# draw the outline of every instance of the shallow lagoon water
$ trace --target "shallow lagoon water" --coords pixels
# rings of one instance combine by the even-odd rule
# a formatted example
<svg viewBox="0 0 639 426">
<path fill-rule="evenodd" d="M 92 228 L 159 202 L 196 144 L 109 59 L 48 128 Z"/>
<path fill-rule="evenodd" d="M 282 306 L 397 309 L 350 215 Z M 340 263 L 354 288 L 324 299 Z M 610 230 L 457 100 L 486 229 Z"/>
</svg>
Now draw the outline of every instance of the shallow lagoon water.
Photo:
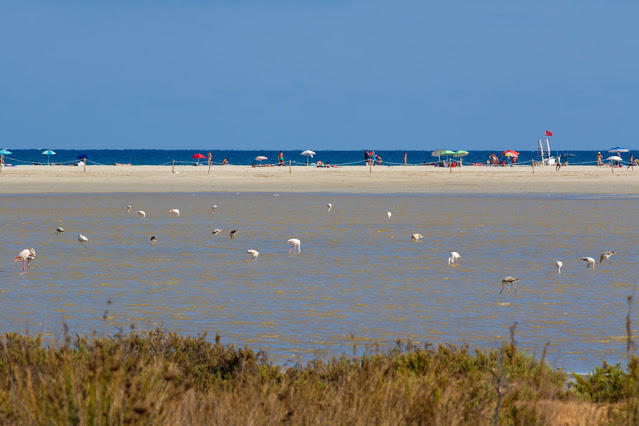
<svg viewBox="0 0 639 426">
<path fill-rule="evenodd" d="M 182 334 L 220 333 L 223 342 L 266 349 L 274 360 L 283 363 L 350 352 L 356 342 L 360 352 L 373 345 L 388 349 L 399 338 L 422 342 L 468 344 L 474 347 L 494 347 L 509 339 L 509 326 L 516 322 L 519 346 L 539 355 L 549 341 L 548 360 L 552 365 L 585 372 L 604 359 L 617 363 L 625 358 L 625 333 L 626 297 L 635 293 L 638 231 L 630 224 L 639 199 L 620 196 L 373 195 L 283 194 L 194 194 L 4 195 L 0 204 L 1 230 L 5 242 L 0 246 L 0 330 L 38 333 L 59 342 L 65 322 L 73 332 L 112 334 L 133 324 L 141 330 L 162 326 Z M 38 257 L 25 274 L 13 258 L 25 247 L 35 247 Z M 615 250 L 612 262 L 587 271 L 581 256 L 596 257 L 604 250 Z M 502 278 L 508 274 L 521 278 L 517 294 L 499 294 Z M 288 238 L 301 239 L 301 254 L 288 254 Z M 461 264 L 450 267 L 446 261 L 451 249 L 461 254 Z M 87 236 L 90 242 L 81 247 L 76 239 L 78 232 Z M 246 249 L 258 249 L 260 258 L 251 261 Z M 413 232 L 425 235 L 421 242 L 410 242 Z M 554 264 L 557 258 L 565 263 L 558 276 Z M 167 211 L 178 207 L 182 215 L 173 218 Z M 235 240 L 228 238 L 231 228 L 241 231 Z M 57 225 L 65 227 L 65 234 L 53 235 Z M 138 219 L 135 210 L 146 210 L 146 219 Z M 150 245 L 151 234 L 159 237 L 157 245 Z M 223 229 L 221 235 L 210 235 L 213 228 Z M 126 204 L 134 206 L 127 215 Z M 220 207 L 212 214 L 212 204 Z"/>
</svg>

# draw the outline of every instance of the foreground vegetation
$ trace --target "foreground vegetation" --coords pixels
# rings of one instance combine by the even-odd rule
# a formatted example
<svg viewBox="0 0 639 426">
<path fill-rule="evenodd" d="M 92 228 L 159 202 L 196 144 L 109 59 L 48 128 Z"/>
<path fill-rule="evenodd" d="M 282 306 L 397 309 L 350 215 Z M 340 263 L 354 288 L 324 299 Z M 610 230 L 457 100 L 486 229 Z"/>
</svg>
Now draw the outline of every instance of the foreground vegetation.
<svg viewBox="0 0 639 426">
<path fill-rule="evenodd" d="M 592 375 L 578 378 L 576 386 L 567 389 L 567 374 L 548 367 L 543 361 L 518 352 L 514 340 L 497 350 L 470 352 L 466 347 L 438 346 L 417 347 L 400 341 L 388 352 L 356 357 L 341 356 L 328 361 L 314 361 L 288 369 L 272 364 L 262 352 L 221 344 L 218 336 L 213 344 L 205 336 L 184 337 L 158 329 L 150 332 L 89 339 L 78 337 L 55 347 L 44 347 L 40 338 L 10 333 L 0 338 L 0 424 L 265 424 L 269 423 L 326 424 L 572 424 L 614 423 L 637 424 L 639 420 L 639 363 L 633 357 L 627 371 L 605 364 Z"/>
</svg>

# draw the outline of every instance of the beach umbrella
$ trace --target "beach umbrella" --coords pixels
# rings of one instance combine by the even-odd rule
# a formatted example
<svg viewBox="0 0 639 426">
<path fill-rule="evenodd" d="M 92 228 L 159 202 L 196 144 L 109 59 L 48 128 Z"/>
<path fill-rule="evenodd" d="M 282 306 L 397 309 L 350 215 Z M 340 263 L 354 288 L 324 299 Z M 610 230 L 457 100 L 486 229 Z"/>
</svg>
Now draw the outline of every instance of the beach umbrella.
<svg viewBox="0 0 639 426">
<path fill-rule="evenodd" d="M 609 150 L 607 151 L 610 153 L 618 153 L 616 154 L 622 153 L 629 152 L 629 150 L 621 147 L 616 147 Z"/>
<path fill-rule="evenodd" d="M 622 162 L 622 158 L 619 156 L 611 156 L 605 159 L 608 161 Z"/>
<path fill-rule="evenodd" d="M 86 163 L 86 160 L 90 157 L 87 154 L 83 153 L 82 153 L 77 156 L 77 157 L 80 161 L 81 160 Z"/>
<path fill-rule="evenodd" d="M 257 161 L 261 162 L 262 161 L 267 160 L 269 159 L 265 156 L 258 156 L 254 159 Z"/>
<path fill-rule="evenodd" d="M 467 155 L 469 154 L 469 152 L 462 150 L 458 150 L 460 151 L 456 151 L 454 155 L 453 153 L 453 157 L 458 158 L 460 158 L 460 166 L 462 163 L 462 158 Z"/>
<path fill-rule="evenodd" d="M 199 159 L 206 159 L 207 157 L 199 153 L 196 153 L 196 154 L 192 156 L 192 158 L 197 159 L 197 163 L 199 166 Z"/>
<path fill-rule="evenodd" d="M 50 155 L 55 155 L 56 153 L 54 151 L 50 150 L 46 150 L 42 152 L 43 155 L 47 155 L 47 164 L 50 165 L 49 159 Z"/>
<path fill-rule="evenodd" d="M 518 157 L 519 155 L 519 153 L 513 150 L 506 150 L 501 154 L 502 156 L 513 157 Z"/>
<path fill-rule="evenodd" d="M 434 150 L 436 151 L 432 151 L 431 154 L 434 157 L 438 157 L 438 162 L 440 161 L 441 153 L 445 150 Z"/>
<path fill-rule="evenodd" d="M 309 155 L 312 159 L 312 157 L 317 154 L 314 151 L 310 150 L 305 150 L 299 155 L 303 155 L 307 157 L 306 162 L 307 166 L 308 164 L 308 159 Z"/>
<path fill-rule="evenodd" d="M 442 150 L 440 154 L 442 156 L 449 157 L 454 155 L 455 153 L 455 151 L 447 150 Z"/>
</svg>

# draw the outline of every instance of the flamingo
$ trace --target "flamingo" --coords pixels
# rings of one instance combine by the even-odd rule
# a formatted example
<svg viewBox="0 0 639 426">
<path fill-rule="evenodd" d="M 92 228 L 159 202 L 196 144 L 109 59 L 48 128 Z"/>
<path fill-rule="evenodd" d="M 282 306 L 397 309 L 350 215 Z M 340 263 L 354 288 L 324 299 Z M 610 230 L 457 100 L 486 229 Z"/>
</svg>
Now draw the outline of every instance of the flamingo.
<svg viewBox="0 0 639 426">
<path fill-rule="evenodd" d="M 561 272 L 561 268 L 563 265 L 564 264 L 560 261 L 558 260 L 556 261 L 557 273 L 560 274 Z"/>
<path fill-rule="evenodd" d="M 512 287 L 516 290 L 514 291 L 516 294 L 517 288 L 515 282 L 519 281 L 519 278 L 517 278 L 510 276 L 506 276 L 502 281 L 502 288 L 500 292 L 501 295 L 505 286 L 507 287 L 508 294 L 509 292 L 510 294 L 510 287 L 512 284 Z"/>
<path fill-rule="evenodd" d="M 330 203 L 328 203 L 327 206 L 327 211 L 330 212 L 332 208 L 332 204 Z"/>
<path fill-rule="evenodd" d="M 593 258 L 589 257 L 583 257 L 582 260 L 586 262 L 587 266 L 587 269 L 590 268 L 594 269 L 595 267 L 595 261 Z"/>
<path fill-rule="evenodd" d="M 600 262 L 598 263 L 602 263 L 605 259 L 608 263 L 613 263 L 608 259 L 616 252 L 612 251 L 606 251 L 602 253 L 600 257 Z"/>
<path fill-rule="evenodd" d="M 150 239 L 152 245 L 153 245 L 157 242 L 157 238 L 154 234 Z"/>
<path fill-rule="evenodd" d="M 387 217 L 390 221 L 392 214 L 390 211 L 386 213 L 387 215 Z"/>
<path fill-rule="evenodd" d="M 411 236 L 411 240 L 414 242 L 416 242 L 423 238 L 423 235 L 419 234 L 416 233 Z"/>
<path fill-rule="evenodd" d="M 179 217 L 180 213 L 179 209 L 173 209 L 169 211 L 170 214 L 177 217 L 178 215 Z"/>
<path fill-rule="evenodd" d="M 23 259 L 23 272 L 27 271 L 26 270 L 26 263 L 30 264 L 31 262 L 35 257 L 35 250 L 32 248 L 28 248 L 30 249 L 26 249 L 22 250 L 14 260 L 14 264 L 19 259 Z"/>
<path fill-rule="evenodd" d="M 78 241 L 82 244 L 89 241 L 87 237 L 81 234 L 78 234 L 78 238 L 77 236 Z"/>
<path fill-rule="evenodd" d="M 131 213 L 130 212 L 132 208 L 132 207 L 131 205 L 127 205 L 127 213 Z"/>
<path fill-rule="evenodd" d="M 211 212 L 212 214 L 215 213 L 218 207 L 217 205 L 213 205 L 211 208 Z"/>
<path fill-rule="evenodd" d="M 58 235 L 64 232 L 64 228 L 61 227 L 57 227 L 56 230 L 56 235 Z"/>
<path fill-rule="evenodd" d="M 291 249 L 289 250 L 289 254 L 295 252 L 295 248 L 297 248 L 299 254 L 300 252 L 301 254 L 301 241 L 298 239 L 290 239 L 286 242 L 291 244 Z"/>
<path fill-rule="evenodd" d="M 140 219 L 144 219 L 146 215 L 147 214 L 143 211 L 141 210 L 136 212 L 138 215 Z"/>
<path fill-rule="evenodd" d="M 259 255 L 259 252 L 253 249 L 250 249 L 245 252 L 249 254 L 250 254 L 251 258 L 253 259 L 257 259 Z"/>
<path fill-rule="evenodd" d="M 214 229 L 212 232 L 213 235 L 216 235 L 222 232 L 222 230 L 220 229 Z"/>
<path fill-rule="evenodd" d="M 230 239 L 235 239 L 237 235 L 239 232 L 239 230 L 235 229 L 230 232 Z"/>
<path fill-rule="evenodd" d="M 450 256 L 448 259 L 448 263 L 449 265 L 455 263 L 456 263 L 457 260 L 461 258 L 461 257 L 458 252 L 452 251 L 454 252 L 450 252 Z"/>
</svg>

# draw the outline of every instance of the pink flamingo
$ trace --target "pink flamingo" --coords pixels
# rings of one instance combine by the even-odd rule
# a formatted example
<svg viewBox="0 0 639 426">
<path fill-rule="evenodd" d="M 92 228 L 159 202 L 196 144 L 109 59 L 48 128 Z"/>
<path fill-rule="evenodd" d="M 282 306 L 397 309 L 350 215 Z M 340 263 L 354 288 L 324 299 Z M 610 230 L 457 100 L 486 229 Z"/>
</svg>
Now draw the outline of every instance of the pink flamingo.
<svg viewBox="0 0 639 426">
<path fill-rule="evenodd" d="M 295 252 L 295 248 L 297 248 L 299 254 L 300 252 L 301 254 L 301 241 L 298 239 L 290 239 L 286 241 L 291 244 L 291 249 L 289 250 L 289 254 Z"/>
<path fill-rule="evenodd" d="M 35 258 L 35 250 L 32 248 L 28 248 L 30 249 L 25 249 L 20 252 L 16 258 L 15 257 L 14 263 L 20 259 L 24 260 L 23 261 L 23 272 L 26 271 L 26 265 L 27 261 L 30 265 L 31 261 Z"/>
</svg>

